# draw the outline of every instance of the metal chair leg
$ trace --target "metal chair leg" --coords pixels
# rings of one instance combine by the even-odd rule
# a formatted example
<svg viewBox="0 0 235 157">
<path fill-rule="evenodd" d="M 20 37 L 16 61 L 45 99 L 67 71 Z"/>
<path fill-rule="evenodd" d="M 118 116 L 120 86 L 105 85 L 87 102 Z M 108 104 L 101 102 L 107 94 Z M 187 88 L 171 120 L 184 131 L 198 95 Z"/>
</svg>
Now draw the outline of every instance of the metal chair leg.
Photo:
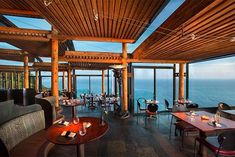
<svg viewBox="0 0 235 157">
<path fill-rule="evenodd" d="M 194 157 L 196 157 L 197 156 L 196 151 L 196 140 L 195 138 L 194 145 Z"/>
<path fill-rule="evenodd" d="M 169 135 L 169 139 L 171 139 L 171 130 L 172 128 L 173 116 L 171 117 L 170 128 Z"/>
</svg>

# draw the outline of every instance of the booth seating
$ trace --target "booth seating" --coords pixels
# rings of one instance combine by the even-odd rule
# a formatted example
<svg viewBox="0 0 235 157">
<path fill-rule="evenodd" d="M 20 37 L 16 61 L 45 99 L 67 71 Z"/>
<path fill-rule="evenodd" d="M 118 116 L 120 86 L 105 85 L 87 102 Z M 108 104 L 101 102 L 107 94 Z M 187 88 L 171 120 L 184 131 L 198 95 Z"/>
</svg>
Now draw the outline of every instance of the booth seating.
<svg viewBox="0 0 235 157">
<path fill-rule="evenodd" d="M 37 104 L 32 105 L 28 106 L 23 106 L 15 105 L 13 100 L 8 100 L 10 101 L 0 102 L 0 156 L 3 157 L 46 157 L 49 151 L 53 146 L 53 144 L 48 142 L 45 137 L 45 132 L 46 134 L 45 127 L 44 112 L 41 106 Z"/>
<path fill-rule="evenodd" d="M 62 108 L 58 107 L 55 106 L 56 101 L 56 97 L 54 96 L 42 97 L 42 94 L 37 94 L 35 97 L 35 103 L 41 105 L 41 106 L 45 113 L 45 124 L 46 128 L 48 128 L 55 123 L 57 123 L 59 121 L 64 119 L 64 117 L 62 114 L 61 116 Z"/>
<path fill-rule="evenodd" d="M 23 88 L 25 89 L 1 89 L 0 92 L 0 102 L 10 100 L 14 100 L 14 104 L 21 105 L 21 106 L 25 106 L 33 104 L 35 104 L 35 98 L 34 98 L 36 94 L 36 93 L 35 89 L 27 88 L 28 89 Z"/>
<path fill-rule="evenodd" d="M 0 89 L 0 102 L 6 101 L 9 100 L 9 94 L 8 90 L 4 89 Z"/>
</svg>

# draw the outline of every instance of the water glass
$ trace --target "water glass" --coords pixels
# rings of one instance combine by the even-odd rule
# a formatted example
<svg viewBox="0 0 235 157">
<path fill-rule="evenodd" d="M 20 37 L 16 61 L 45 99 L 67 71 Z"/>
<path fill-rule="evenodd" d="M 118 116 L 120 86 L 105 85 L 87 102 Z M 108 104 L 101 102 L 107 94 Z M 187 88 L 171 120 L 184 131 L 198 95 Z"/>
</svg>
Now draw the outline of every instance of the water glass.
<svg viewBox="0 0 235 157">
<path fill-rule="evenodd" d="M 86 133 L 86 123 L 82 123 L 82 125 L 79 131 L 79 134 L 80 136 L 84 136 Z"/>
</svg>

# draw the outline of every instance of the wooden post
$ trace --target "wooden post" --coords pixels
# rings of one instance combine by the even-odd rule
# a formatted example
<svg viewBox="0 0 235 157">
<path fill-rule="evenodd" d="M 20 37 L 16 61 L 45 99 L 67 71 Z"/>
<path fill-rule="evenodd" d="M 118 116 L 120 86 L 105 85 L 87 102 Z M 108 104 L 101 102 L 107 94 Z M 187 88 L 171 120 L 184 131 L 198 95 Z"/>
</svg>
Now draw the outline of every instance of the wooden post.
<svg viewBox="0 0 235 157">
<path fill-rule="evenodd" d="M 63 90 L 66 89 L 66 82 L 65 75 L 65 71 L 63 71 L 62 84 L 62 88 Z"/>
<path fill-rule="evenodd" d="M 102 95 L 106 94 L 105 93 L 105 71 L 106 70 L 102 69 Z"/>
<path fill-rule="evenodd" d="M 56 97 L 56 107 L 58 107 L 59 106 L 58 101 L 59 98 L 58 93 L 58 40 L 54 39 L 52 39 L 52 47 L 51 58 L 52 78 L 51 82 L 52 84 L 52 95 Z"/>
<path fill-rule="evenodd" d="M 5 89 L 8 89 L 9 88 L 8 84 L 9 86 L 8 81 L 8 74 L 9 73 L 5 72 Z"/>
<path fill-rule="evenodd" d="M 179 93 L 178 98 L 179 100 L 183 100 L 184 98 L 184 66 L 185 64 L 184 63 L 180 63 L 179 66 Z"/>
<path fill-rule="evenodd" d="M 29 76 L 28 61 L 28 56 L 26 53 L 24 56 L 24 88 L 29 88 Z"/>
<path fill-rule="evenodd" d="M 127 76 L 128 78 L 127 73 L 127 43 L 122 43 L 122 63 L 124 67 L 122 70 L 122 76 L 123 92 L 123 100 L 124 110 L 125 112 L 128 111 L 128 90 L 127 83 L 128 79 Z"/>
<path fill-rule="evenodd" d="M 67 76 L 68 88 L 68 92 L 71 92 L 71 69 L 69 68 L 67 72 Z"/>
<path fill-rule="evenodd" d="M 19 71 L 17 74 L 17 88 L 20 89 L 20 81 L 21 77 L 20 79 L 21 73 Z"/>
<path fill-rule="evenodd" d="M 76 93 L 76 71 L 77 70 L 73 69 L 73 90 L 74 94 L 73 92 L 74 96 Z"/>
<path fill-rule="evenodd" d="M 13 72 L 10 72 L 10 88 L 13 89 Z"/>
<path fill-rule="evenodd" d="M 36 92 L 39 92 L 39 73 L 37 69 L 35 72 L 35 88 Z"/>
</svg>

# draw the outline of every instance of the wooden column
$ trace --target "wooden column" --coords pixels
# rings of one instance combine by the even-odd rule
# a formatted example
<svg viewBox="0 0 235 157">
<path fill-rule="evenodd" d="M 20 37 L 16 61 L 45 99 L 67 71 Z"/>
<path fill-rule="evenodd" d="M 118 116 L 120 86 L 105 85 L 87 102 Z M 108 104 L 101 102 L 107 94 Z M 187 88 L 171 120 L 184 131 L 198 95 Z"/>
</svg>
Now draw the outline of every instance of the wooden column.
<svg viewBox="0 0 235 157">
<path fill-rule="evenodd" d="M 15 88 L 14 87 L 14 74 L 15 73 L 11 72 L 11 89 Z"/>
<path fill-rule="evenodd" d="M 66 78 L 65 74 L 65 71 L 63 71 L 62 84 L 62 89 L 66 89 L 66 81 L 65 76 Z"/>
<path fill-rule="evenodd" d="M 6 89 L 10 88 L 7 86 L 9 85 L 8 82 L 8 74 L 9 73 L 5 72 L 5 89 Z"/>
<path fill-rule="evenodd" d="M 75 93 L 73 94 L 76 94 L 76 71 L 77 70 L 73 69 L 73 85 L 72 83 L 73 90 L 71 90 Z"/>
<path fill-rule="evenodd" d="M 39 92 L 39 73 L 37 69 L 35 72 L 35 88 L 36 92 Z"/>
<path fill-rule="evenodd" d="M 179 93 L 178 98 L 179 100 L 183 100 L 184 98 L 184 66 L 185 64 L 184 63 L 180 63 L 179 66 Z"/>
<path fill-rule="evenodd" d="M 71 69 L 69 68 L 67 72 L 67 76 L 68 88 L 68 92 L 71 92 L 71 84 L 72 80 L 70 79 L 72 79 L 71 74 Z"/>
<path fill-rule="evenodd" d="M 102 69 L 102 93 L 104 96 L 105 92 L 105 71 L 106 70 Z"/>
<path fill-rule="evenodd" d="M 124 111 L 128 111 L 128 88 L 127 84 L 128 80 L 127 71 L 127 43 L 122 43 L 122 63 L 124 67 L 122 70 L 122 76 L 123 92 L 123 103 Z"/>
<path fill-rule="evenodd" d="M 28 60 L 28 55 L 25 54 L 24 57 L 24 88 L 29 88 L 29 75 Z"/>
<path fill-rule="evenodd" d="M 52 45 L 51 60 L 52 81 L 51 79 L 52 86 L 51 84 L 52 90 L 52 95 L 56 97 L 56 106 L 57 108 L 59 104 L 58 103 L 59 96 L 58 95 L 59 91 L 58 93 L 58 40 L 54 39 L 52 39 Z"/>
<path fill-rule="evenodd" d="M 17 73 L 17 88 L 20 89 L 21 88 L 20 86 L 20 82 L 21 76 L 20 78 L 21 74 L 22 73 Z"/>
</svg>

